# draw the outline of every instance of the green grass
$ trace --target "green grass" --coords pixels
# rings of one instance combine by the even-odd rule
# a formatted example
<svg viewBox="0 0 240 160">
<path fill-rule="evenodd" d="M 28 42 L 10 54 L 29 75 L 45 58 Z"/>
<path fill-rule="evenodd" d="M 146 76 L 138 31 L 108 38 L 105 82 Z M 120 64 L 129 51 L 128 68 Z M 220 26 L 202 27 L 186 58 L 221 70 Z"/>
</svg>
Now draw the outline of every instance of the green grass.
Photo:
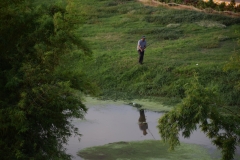
<svg viewBox="0 0 240 160">
<path fill-rule="evenodd" d="M 210 160 L 217 159 L 210 156 L 207 150 L 200 146 L 199 146 L 192 144 L 187 144 L 181 143 L 181 146 L 176 148 L 175 151 L 170 152 L 169 150 L 168 152 L 168 146 L 161 141 L 145 140 L 146 141 L 126 142 L 119 142 L 111 143 L 106 145 L 93 147 L 84 149 L 78 152 L 78 155 L 85 159 L 92 160 L 100 159 L 109 160 L 117 160 L 115 159 L 122 160 L 140 160 L 138 159 L 145 160 Z"/>
<path fill-rule="evenodd" d="M 194 11 L 184 10 L 177 10 L 160 7 L 145 6 L 136 0 L 78 0 L 74 2 L 78 8 L 79 15 L 86 20 L 83 25 L 77 30 L 77 34 L 88 43 L 93 52 L 92 58 L 80 61 L 78 68 L 85 71 L 88 75 L 100 88 L 102 92 L 100 96 L 105 99 L 116 99 L 153 98 L 156 100 L 164 100 L 164 104 L 174 104 L 180 101 L 184 96 L 184 86 L 189 83 L 195 72 L 198 73 L 200 82 L 206 86 L 217 85 L 227 104 L 235 105 L 239 103 L 235 100 L 240 98 L 240 96 L 234 88 L 236 81 L 240 78 L 240 74 L 235 71 L 223 72 L 223 67 L 230 58 L 233 53 L 239 52 L 240 46 L 236 43 L 240 35 L 240 19 Z M 149 46 L 145 51 L 144 65 L 140 66 L 138 63 L 138 54 L 136 50 L 137 42 L 142 35 L 146 35 Z"/>
<path fill-rule="evenodd" d="M 239 51 L 240 46 L 236 44 L 240 33 L 235 31 L 240 30 L 240 19 L 192 11 L 167 9 L 163 7 L 155 7 L 145 6 L 139 2 L 132 0 L 126 1 L 101 0 L 103 1 L 90 0 L 81 4 L 91 8 L 85 18 L 85 24 L 77 31 L 82 38 L 88 42 L 93 51 L 93 58 L 88 61 L 84 61 L 82 64 L 91 79 L 96 82 L 102 90 L 102 97 L 114 99 L 149 98 L 149 97 L 157 99 L 160 97 L 170 98 L 164 102 L 169 104 L 179 102 L 184 95 L 184 85 L 188 83 L 193 76 L 194 72 L 198 72 L 201 83 L 207 86 L 214 84 L 219 85 L 222 93 L 226 91 L 224 87 L 229 88 L 233 88 L 233 84 L 226 84 L 227 79 L 231 77 L 235 81 L 240 76 L 236 72 L 233 77 L 232 73 L 223 72 L 223 67 L 233 53 Z M 147 41 L 150 46 L 146 49 L 144 61 L 144 65 L 138 65 L 138 55 L 136 49 L 137 42 L 143 34 L 147 37 Z M 236 103 L 229 99 L 237 98 L 235 94 L 230 94 L 228 103 Z"/>
</svg>

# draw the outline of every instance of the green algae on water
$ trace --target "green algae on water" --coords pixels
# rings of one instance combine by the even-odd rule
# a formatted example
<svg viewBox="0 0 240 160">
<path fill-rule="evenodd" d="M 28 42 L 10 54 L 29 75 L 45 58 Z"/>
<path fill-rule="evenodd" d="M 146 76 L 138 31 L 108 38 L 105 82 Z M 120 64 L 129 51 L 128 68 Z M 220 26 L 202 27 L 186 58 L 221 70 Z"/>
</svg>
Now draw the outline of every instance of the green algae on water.
<svg viewBox="0 0 240 160">
<path fill-rule="evenodd" d="M 104 107 L 105 106 L 111 104 L 119 105 L 124 104 L 134 106 L 133 104 L 135 104 L 139 105 L 141 109 L 145 109 L 153 111 L 162 112 L 166 112 L 170 111 L 173 107 L 165 105 L 164 105 L 160 102 L 155 101 L 148 99 L 135 99 L 130 102 L 128 100 L 128 102 L 121 100 L 114 101 L 112 100 L 100 100 L 96 98 L 90 97 L 85 97 L 85 103 L 88 107 L 88 105 L 92 106 L 96 105 Z"/>
<path fill-rule="evenodd" d="M 81 150 L 78 152 L 78 156 L 82 157 L 83 159 L 90 160 L 102 159 L 107 160 L 143 160 L 213 160 L 213 159 L 210 155 L 206 149 L 198 145 L 181 143 L 181 145 L 177 147 L 174 151 L 169 151 L 168 149 L 168 145 L 158 140 L 147 140 L 143 141 L 120 142 L 111 143 L 101 146 L 97 146 L 88 148 Z"/>
<path fill-rule="evenodd" d="M 160 102 L 155 101 L 148 99 L 133 99 L 131 103 L 139 104 L 141 107 L 141 109 L 145 109 L 153 111 L 162 112 L 167 112 L 171 110 L 172 110 L 173 107 L 165 105 L 164 105 Z"/>
<path fill-rule="evenodd" d="M 90 97 L 86 96 L 85 98 L 84 96 L 85 102 L 86 105 L 95 106 L 95 105 L 100 106 L 105 106 L 111 104 L 120 105 L 125 103 L 125 102 L 120 100 L 116 101 L 110 100 L 103 100 L 92 97 Z"/>
</svg>

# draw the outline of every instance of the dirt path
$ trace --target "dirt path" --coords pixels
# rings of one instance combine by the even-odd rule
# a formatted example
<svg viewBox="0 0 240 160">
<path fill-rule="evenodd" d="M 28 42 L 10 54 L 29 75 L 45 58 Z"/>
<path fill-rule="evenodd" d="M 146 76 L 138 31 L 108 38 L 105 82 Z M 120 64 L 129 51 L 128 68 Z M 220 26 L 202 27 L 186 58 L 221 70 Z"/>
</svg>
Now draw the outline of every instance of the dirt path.
<svg viewBox="0 0 240 160">
<path fill-rule="evenodd" d="M 196 8 L 193 6 L 184 5 L 180 4 L 172 3 L 164 3 L 154 0 L 137 0 L 139 1 L 145 5 L 151 6 L 155 6 L 156 7 L 162 5 L 160 6 L 164 6 L 170 8 L 184 10 L 192 10 L 201 12 L 217 14 L 221 14 L 233 17 L 240 17 L 240 13 L 236 13 L 228 11 L 216 11 L 212 9 L 208 8 L 203 10 Z"/>
</svg>

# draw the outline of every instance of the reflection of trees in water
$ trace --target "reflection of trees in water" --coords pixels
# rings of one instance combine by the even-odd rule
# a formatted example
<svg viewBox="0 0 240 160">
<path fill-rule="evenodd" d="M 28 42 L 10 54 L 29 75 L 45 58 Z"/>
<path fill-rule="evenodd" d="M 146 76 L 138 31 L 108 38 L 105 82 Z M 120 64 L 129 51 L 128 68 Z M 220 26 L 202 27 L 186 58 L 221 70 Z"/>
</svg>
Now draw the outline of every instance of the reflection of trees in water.
<svg viewBox="0 0 240 160">
<path fill-rule="evenodd" d="M 139 126 L 140 130 L 142 130 L 143 131 L 143 135 L 146 135 L 147 134 L 148 124 L 147 125 L 145 114 L 143 109 L 141 109 L 140 111 L 139 109 L 140 115 L 138 122 L 139 120 Z"/>
</svg>

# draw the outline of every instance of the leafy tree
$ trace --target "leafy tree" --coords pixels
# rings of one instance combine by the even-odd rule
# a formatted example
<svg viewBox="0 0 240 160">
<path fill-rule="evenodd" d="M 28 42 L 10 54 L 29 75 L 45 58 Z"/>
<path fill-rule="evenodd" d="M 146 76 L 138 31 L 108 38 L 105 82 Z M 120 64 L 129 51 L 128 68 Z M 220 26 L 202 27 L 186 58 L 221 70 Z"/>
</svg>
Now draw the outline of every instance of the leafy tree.
<svg viewBox="0 0 240 160">
<path fill-rule="evenodd" d="M 240 110 L 239 106 L 233 107 L 227 106 L 224 101 L 224 97 L 220 96 L 219 91 L 217 86 L 204 87 L 198 80 L 198 77 L 195 75 L 191 83 L 186 85 L 186 96 L 178 106 L 173 110 L 167 113 L 159 119 L 159 132 L 164 141 L 170 143 L 170 149 L 174 149 L 175 145 L 180 145 L 179 136 L 180 132 L 185 138 L 189 138 L 192 132 L 197 129 L 197 126 L 211 139 L 213 144 L 217 146 L 221 151 L 223 160 L 233 160 L 237 145 L 238 147 L 240 143 Z M 225 65 L 224 70 L 234 72 L 240 72 L 240 60 L 239 51 L 237 51 L 231 58 L 229 63 Z M 238 81 L 233 83 L 235 91 L 240 91 L 240 81 Z"/>
<path fill-rule="evenodd" d="M 226 6 L 226 10 L 231 11 L 235 11 L 235 4 L 236 6 L 235 0 L 231 0 L 231 2 Z"/>
<path fill-rule="evenodd" d="M 202 0 L 198 0 L 197 6 L 195 6 L 199 8 L 202 9 L 206 8 L 206 2 Z"/>
<path fill-rule="evenodd" d="M 80 18 L 76 11 L 75 5 L 72 0 L 67 0 L 67 6 L 61 4 L 46 6 L 33 6 L 31 0 L 0 0 L 0 19 L 1 23 L 0 28 L 0 47 L 1 53 L 0 74 L 0 151 L 1 159 L 5 160 L 14 159 L 24 160 L 61 159 L 70 159 L 70 155 L 66 154 L 63 144 L 67 142 L 67 138 L 73 134 L 79 135 L 77 129 L 71 124 L 70 119 L 74 117 L 82 118 L 87 109 L 82 102 L 81 94 L 95 94 L 94 86 L 86 78 L 84 72 L 76 68 L 76 59 L 78 64 L 84 56 L 92 54 L 90 50 L 84 42 L 79 37 L 74 30 L 79 23 Z"/>
<path fill-rule="evenodd" d="M 235 8 L 236 12 L 240 12 L 240 4 L 239 4 L 238 5 L 237 4 Z"/>
<path fill-rule="evenodd" d="M 207 7 L 214 9 L 215 9 L 216 5 L 217 6 L 216 2 L 215 4 L 213 0 L 210 0 L 205 3 Z"/>
<path fill-rule="evenodd" d="M 218 7 L 220 11 L 224 11 L 225 7 L 226 9 L 226 4 L 227 3 L 223 2 L 219 4 Z"/>
</svg>

